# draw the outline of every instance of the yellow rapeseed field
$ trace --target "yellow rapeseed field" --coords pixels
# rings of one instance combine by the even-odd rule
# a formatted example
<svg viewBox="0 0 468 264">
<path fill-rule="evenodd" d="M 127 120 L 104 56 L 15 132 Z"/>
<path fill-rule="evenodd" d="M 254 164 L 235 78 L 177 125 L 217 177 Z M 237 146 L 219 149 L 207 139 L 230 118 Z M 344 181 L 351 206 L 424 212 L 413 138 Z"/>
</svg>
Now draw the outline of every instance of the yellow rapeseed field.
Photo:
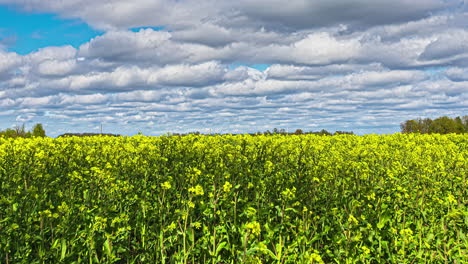
<svg viewBox="0 0 468 264">
<path fill-rule="evenodd" d="M 275 135 L 253 135 L 130 137 L 0 139 L 0 263 L 468 263 L 468 135 L 437 135 L 396 134 L 359 136 Z"/>
</svg>

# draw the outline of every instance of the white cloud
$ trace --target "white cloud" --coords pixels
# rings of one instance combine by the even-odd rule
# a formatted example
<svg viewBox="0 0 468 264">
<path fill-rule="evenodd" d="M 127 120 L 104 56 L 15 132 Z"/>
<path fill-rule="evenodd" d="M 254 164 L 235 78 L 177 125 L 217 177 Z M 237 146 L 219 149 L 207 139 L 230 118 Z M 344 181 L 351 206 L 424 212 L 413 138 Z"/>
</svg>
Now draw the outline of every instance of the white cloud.
<svg viewBox="0 0 468 264">
<path fill-rule="evenodd" d="M 38 73 L 45 76 L 63 76 L 68 74 L 72 72 L 76 67 L 76 61 L 74 60 L 67 60 L 63 61 L 53 60 L 46 60 L 37 65 L 37 69 Z"/>
<path fill-rule="evenodd" d="M 22 60 L 22 58 L 18 55 L 15 53 L 10 53 L 4 52 L 0 50 L 0 75 L 1 75 L 10 71 L 20 64 Z"/>
<path fill-rule="evenodd" d="M 225 67 L 216 62 L 207 62 L 202 64 L 192 65 L 173 65 L 162 68 L 150 74 L 147 80 L 148 84 L 166 85 L 173 86 L 190 86 L 188 87 L 205 86 L 213 82 L 217 82 L 221 81 L 225 72 Z"/>
<path fill-rule="evenodd" d="M 330 34 L 324 32 L 320 33 L 311 34 L 304 39 L 294 43 L 288 47 L 276 47 L 272 46 L 269 52 L 273 52 L 273 56 L 277 56 L 282 61 L 291 61 L 295 63 L 312 65 L 330 64 L 349 60 L 355 57 L 360 51 L 361 45 L 357 39 L 346 39 L 340 40 L 334 37 L 330 36 Z M 277 55 L 274 52 L 279 52 L 284 51 L 283 53 Z"/>
<path fill-rule="evenodd" d="M 468 57 L 468 31 L 464 30 L 458 30 L 450 32 L 438 36 L 436 40 L 427 45 L 424 51 L 420 56 L 420 60 L 437 60 L 449 58 L 459 55 L 464 55 L 464 59 Z"/>
<path fill-rule="evenodd" d="M 334 1 L 292 0 L 286 4 L 280 0 L 238 1 L 164 1 L 136 0 L 132 2 L 121 0 L 100 1 L 82 0 L 59 1 L 45 0 L 0 0 L 0 3 L 15 4 L 27 11 L 51 12 L 67 18 L 78 18 L 105 32 L 76 48 L 70 46 L 46 47 L 25 56 L 0 50 L 0 116 L 4 122 L 42 122 L 56 131 L 94 128 L 100 123 L 120 133 L 135 133 L 140 129 L 155 133 L 217 130 L 213 132 L 262 131 L 283 126 L 308 129 L 353 130 L 357 132 L 395 132 L 403 119 L 421 116 L 459 115 L 466 112 L 468 97 L 468 47 L 466 14 L 455 6 L 461 1 L 426 0 L 420 1 L 401 0 L 381 2 L 366 0 Z M 133 32 L 128 27 L 162 26 L 162 30 L 147 28 Z M 273 64 L 263 71 L 246 66 L 256 64 Z M 5 116 L 13 116 L 6 121 Z"/>
<path fill-rule="evenodd" d="M 463 68 L 455 67 L 454 68 L 450 68 L 445 71 L 445 75 L 450 79 L 456 81 L 468 81 L 468 70 L 467 68 Z"/>
<path fill-rule="evenodd" d="M 436 0 L 413 1 L 403 0 L 380 2 L 369 0 L 335 1 L 319 1 L 291 0 L 286 4 L 282 1 L 277 0 L 239 1 L 215 1 L 211 0 L 203 1 L 188 0 L 184 1 L 168 0 L 137 0 L 130 2 L 123 0 L 96 1 L 86 0 L 71 0 L 58 2 L 51 0 L 23 0 L 19 2 L 15 0 L 0 0 L 0 3 L 4 3 L 17 5 L 24 9 L 57 13 L 65 17 L 82 19 L 95 27 L 107 30 L 112 29 L 123 29 L 133 27 L 158 26 L 165 25 L 178 29 L 205 21 L 209 21 L 213 23 L 241 27 L 252 24 L 294 29 L 317 28 L 342 24 L 349 24 L 358 27 L 370 27 L 380 24 L 398 23 L 410 21 L 426 17 L 432 13 L 436 13 L 451 8 L 455 8 L 463 1 L 459 0 L 450 1 Z"/>
<path fill-rule="evenodd" d="M 76 49 L 71 46 L 63 46 L 59 47 L 51 46 L 52 47 L 47 47 L 39 49 L 38 51 L 25 56 L 26 59 L 33 63 L 39 63 L 48 60 L 66 60 L 75 58 L 77 51 Z"/>
</svg>

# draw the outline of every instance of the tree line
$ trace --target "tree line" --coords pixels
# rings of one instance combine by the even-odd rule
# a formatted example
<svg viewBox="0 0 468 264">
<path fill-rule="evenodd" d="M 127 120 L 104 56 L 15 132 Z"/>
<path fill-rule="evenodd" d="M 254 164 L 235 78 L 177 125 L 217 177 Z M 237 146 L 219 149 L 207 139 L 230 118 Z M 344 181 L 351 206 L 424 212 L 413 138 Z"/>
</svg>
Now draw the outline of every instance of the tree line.
<svg viewBox="0 0 468 264">
<path fill-rule="evenodd" d="M 305 135 L 307 134 L 324 135 L 328 136 L 345 134 L 351 135 L 355 135 L 353 131 L 336 131 L 333 133 L 323 129 L 319 131 L 304 131 L 301 129 L 296 129 L 294 132 L 283 129 L 274 128 L 272 131 L 268 130 L 261 132 L 260 131 L 255 133 L 240 133 L 243 134 L 248 134 L 252 136 L 265 135 Z M 203 134 L 204 133 L 197 131 L 193 131 L 195 132 L 181 133 L 169 133 L 166 135 L 175 136 L 199 135 Z M 210 134 L 205 134 L 208 135 L 224 135 L 220 133 L 208 133 Z M 223 134 L 235 135 L 238 133 L 225 133 Z"/>
<path fill-rule="evenodd" d="M 468 133 L 468 115 L 464 115 L 466 116 L 460 117 L 452 118 L 445 116 L 440 117 L 433 120 L 429 118 L 420 119 L 408 120 L 400 124 L 402 134 L 403 133 L 411 133 L 430 134 L 434 133 L 443 134 L 455 133 L 457 134 Z"/>
<path fill-rule="evenodd" d="M 23 138 L 42 137 L 46 137 L 46 133 L 42 125 L 42 124 L 39 123 L 34 125 L 32 129 L 30 131 L 26 131 L 24 123 L 22 126 L 16 126 L 12 128 L 7 128 L 6 130 L 0 131 L 0 137 L 13 138 Z"/>
</svg>

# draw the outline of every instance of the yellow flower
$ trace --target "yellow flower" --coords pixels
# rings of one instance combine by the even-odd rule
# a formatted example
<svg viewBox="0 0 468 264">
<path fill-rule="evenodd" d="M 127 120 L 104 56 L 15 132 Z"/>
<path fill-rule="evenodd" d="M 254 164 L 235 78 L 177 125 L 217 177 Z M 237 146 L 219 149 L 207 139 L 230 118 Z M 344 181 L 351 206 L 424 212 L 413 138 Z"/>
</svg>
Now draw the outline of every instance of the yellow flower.
<svg viewBox="0 0 468 264">
<path fill-rule="evenodd" d="M 363 252 L 363 253 L 367 255 L 368 254 L 370 254 L 370 249 L 365 246 L 362 246 L 361 248 Z"/>
<path fill-rule="evenodd" d="M 318 263 L 322 264 L 324 263 L 320 255 L 319 254 L 314 252 L 314 254 L 313 252 L 310 256 L 311 263 Z"/>
<path fill-rule="evenodd" d="M 204 194 L 204 191 L 202 186 L 200 185 L 198 185 L 194 187 L 191 187 L 187 190 L 190 192 L 195 194 L 196 195 L 200 195 L 200 196 Z"/>
<path fill-rule="evenodd" d="M 169 231 L 174 231 L 172 230 L 176 229 L 176 225 L 173 221 L 167 228 L 166 230 Z"/>
<path fill-rule="evenodd" d="M 413 232 L 411 229 L 408 228 L 400 230 L 400 235 L 405 236 L 410 236 L 414 233 Z"/>
<path fill-rule="evenodd" d="M 226 181 L 223 186 L 224 193 L 225 192 L 230 192 L 231 188 L 232 188 L 232 184 L 230 182 Z"/>
<path fill-rule="evenodd" d="M 201 227 L 201 223 L 199 222 L 195 222 L 191 224 L 195 229 L 200 229 Z"/>
<path fill-rule="evenodd" d="M 454 195 L 450 194 L 449 194 L 446 199 L 448 204 L 456 204 L 457 202 L 457 201 Z"/>
<path fill-rule="evenodd" d="M 352 224 L 357 225 L 359 223 L 357 219 L 352 215 L 350 214 L 348 218 L 348 222 Z"/>
<path fill-rule="evenodd" d="M 165 181 L 165 182 L 161 184 L 162 189 L 167 190 L 171 188 L 172 187 L 169 181 Z"/>
<path fill-rule="evenodd" d="M 249 232 L 255 236 L 256 236 L 260 235 L 261 231 L 261 227 L 259 223 L 255 221 L 252 222 L 248 223 L 247 223 L 245 227 Z"/>
</svg>

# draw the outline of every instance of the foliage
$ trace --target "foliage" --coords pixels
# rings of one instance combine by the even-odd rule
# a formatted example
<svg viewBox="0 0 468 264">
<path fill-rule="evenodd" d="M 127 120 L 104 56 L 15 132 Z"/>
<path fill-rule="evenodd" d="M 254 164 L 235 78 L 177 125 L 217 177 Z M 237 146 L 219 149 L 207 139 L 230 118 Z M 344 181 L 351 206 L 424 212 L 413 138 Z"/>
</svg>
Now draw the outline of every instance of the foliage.
<svg viewBox="0 0 468 264">
<path fill-rule="evenodd" d="M 42 124 L 39 123 L 37 124 L 33 127 L 32 134 L 33 137 L 45 137 L 46 135 L 46 133 L 42 125 Z"/>
<path fill-rule="evenodd" d="M 85 137 L 102 136 L 107 136 L 116 137 L 121 136 L 117 134 L 105 133 L 66 133 L 58 136 L 59 137 L 74 137 L 72 136 L 79 137 Z"/>
<path fill-rule="evenodd" d="M 442 134 L 455 133 L 459 134 L 464 133 L 468 133 L 468 116 L 452 118 L 445 116 L 433 120 L 429 118 L 412 120 L 408 120 L 400 125 L 402 133 L 419 133 L 426 134 L 437 133 Z"/>
<path fill-rule="evenodd" d="M 244 135 L 165 137 L 82 137 L 15 139 L 0 139 L 0 262 L 5 263 L 400 263 L 468 263 L 468 188 L 468 135 L 426 135 L 408 134 L 355 136 L 279 135 L 265 136 Z"/>
<path fill-rule="evenodd" d="M 40 137 L 44 137 L 46 136 L 45 131 L 43 128 L 42 124 L 37 124 L 34 126 L 32 131 L 26 131 L 24 123 L 22 126 L 16 126 L 13 128 L 9 128 L 3 131 L 0 131 L 0 137 L 9 138 L 16 138 L 20 137 L 23 138 Z"/>
</svg>

